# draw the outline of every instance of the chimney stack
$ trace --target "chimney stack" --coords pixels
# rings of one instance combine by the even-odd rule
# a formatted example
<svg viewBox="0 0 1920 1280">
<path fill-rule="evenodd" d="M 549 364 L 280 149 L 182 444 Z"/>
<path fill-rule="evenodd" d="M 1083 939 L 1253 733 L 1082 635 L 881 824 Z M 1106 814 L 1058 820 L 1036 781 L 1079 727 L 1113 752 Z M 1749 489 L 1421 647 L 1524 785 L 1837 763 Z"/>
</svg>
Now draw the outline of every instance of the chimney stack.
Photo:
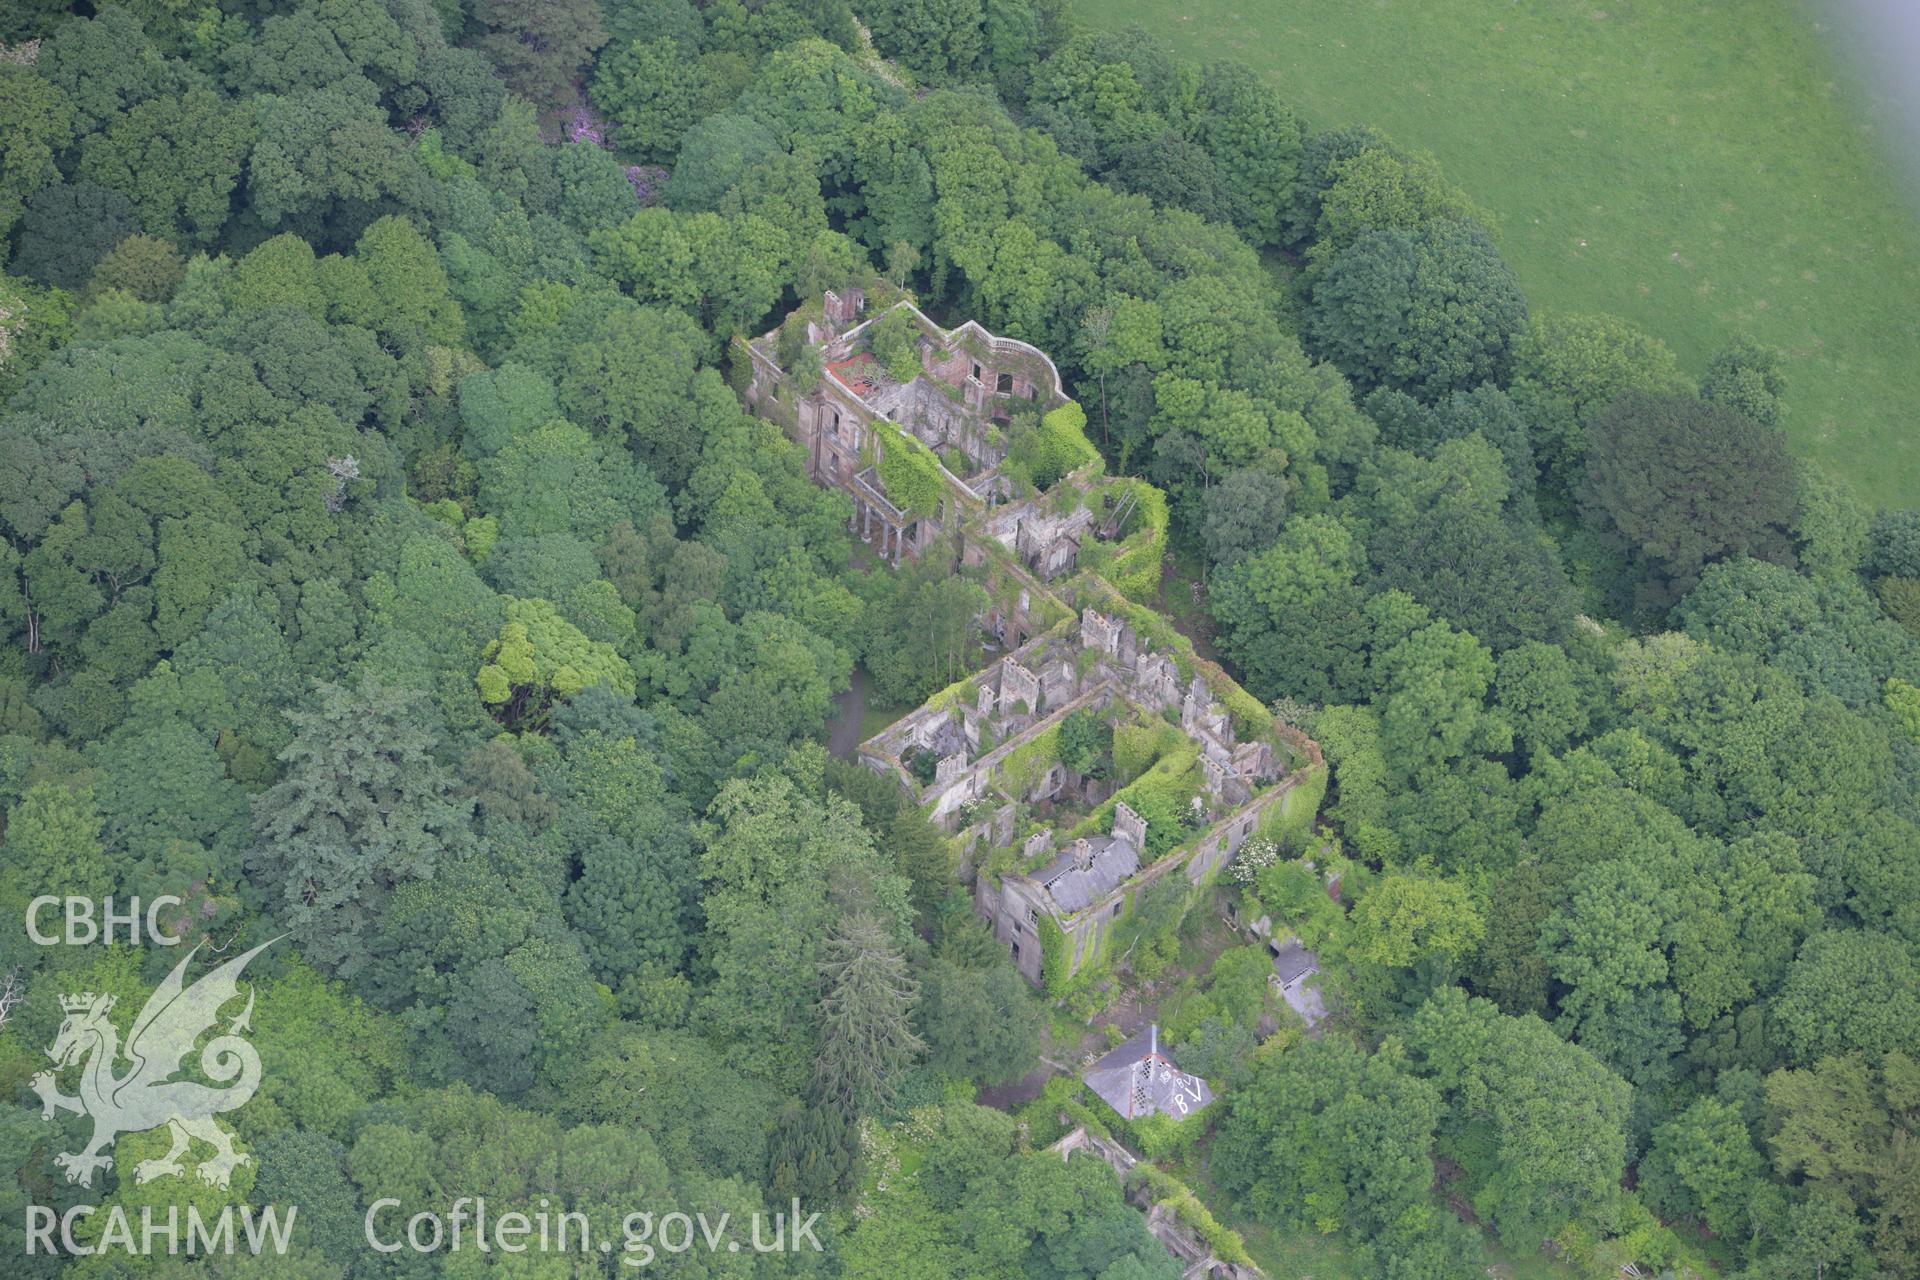
<svg viewBox="0 0 1920 1280">
<path fill-rule="evenodd" d="M 1075 840 L 1073 847 L 1073 856 L 1075 868 L 1081 871 L 1089 871 L 1092 864 L 1092 851 L 1090 842 L 1083 837 Z"/>
</svg>

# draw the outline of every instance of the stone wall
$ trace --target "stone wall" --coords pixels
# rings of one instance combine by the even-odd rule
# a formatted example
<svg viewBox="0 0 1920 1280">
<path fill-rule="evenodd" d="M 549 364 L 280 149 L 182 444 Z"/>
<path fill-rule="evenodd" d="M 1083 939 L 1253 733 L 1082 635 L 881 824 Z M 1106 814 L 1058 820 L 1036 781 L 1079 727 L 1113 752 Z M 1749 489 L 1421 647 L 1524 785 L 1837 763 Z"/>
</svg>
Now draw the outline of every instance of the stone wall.
<svg viewBox="0 0 1920 1280">
<path fill-rule="evenodd" d="M 922 707 L 864 746 L 862 760 L 907 781 L 901 762 L 913 746 L 945 741 L 957 715 L 976 748 L 984 726 L 1003 736 L 996 747 L 970 762 L 954 754 L 942 760 L 931 788 L 913 788 L 916 799 L 935 821 L 951 826 L 955 812 L 972 801 L 993 797 L 1007 811 L 1018 803 L 1053 798 L 1078 782 L 1058 761 L 1015 796 L 1003 791 L 998 769 L 1009 757 L 1082 707 L 1124 702 L 1156 711 L 1179 704 L 1187 730 L 1200 742 L 1210 788 L 1235 807 L 1207 829 L 1096 902 L 1071 915 L 1063 915 L 1040 884 L 1021 872 L 1007 873 L 997 884 L 983 876 L 976 888 L 976 905 L 1004 946 L 1017 947 L 1017 965 L 1030 981 L 1040 982 L 1043 966 L 1034 920 L 1043 913 L 1059 927 L 1068 948 L 1066 973 L 1074 973 L 1099 956 L 1108 933 L 1142 888 L 1179 867 L 1195 887 L 1209 882 L 1304 777 L 1323 778 L 1324 768 L 1310 742 L 1306 768 L 1273 786 L 1256 792 L 1239 770 L 1261 764 L 1273 768 L 1273 748 L 1262 740 L 1235 745 L 1233 725 L 1217 707 L 1208 683 L 1196 675 L 1182 695 L 1175 666 L 1167 654 L 1147 652 L 1129 624 L 1089 608 L 1040 639 L 1010 654 L 978 676 L 976 689 L 950 708 Z M 1111 829 L 1145 848 L 1147 831 L 1141 815 L 1117 801 Z M 1081 784 L 1073 795 L 1093 807 L 1106 797 Z M 1022 865 L 1035 861 L 1047 846 L 1029 843 L 1022 849 Z"/>
<path fill-rule="evenodd" d="M 1038 940 L 1029 913 L 1050 915 L 1062 932 L 1069 950 L 1066 972 L 1070 977 L 1100 955 L 1106 936 L 1145 887 L 1179 870 L 1195 888 L 1210 882 L 1259 827 L 1270 808 L 1283 803 L 1304 778 L 1315 777 L 1325 765 L 1315 765 L 1254 796 L 1251 801 L 1214 824 L 1192 842 L 1147 867 L 1106 896 L 1071 916 L 1059 916 L 1043 887 L 1029 876 L 1017 873 L 1003 875 L 996 886 L 988 875 L 980 875 L 975 896 L 977 911 L 988 922 L 1003 945 L 1022 944 L 1015 961 L 1028 980 L 1038 985 L 1042 978 Z"/>
<path fill-rule="evenodd" d="M 982 874 L 976 879 L 975 896 L 976 913 L 989 924 L 998 940 L 1007 947 L 1016 967 L 1029 983 L 1037 987 L 1043 983 L 1043 945 L 1037 929 L 1037 920 L 1048 908 L 1040 898 L 1037 884 L 1023 877 L 995 883 L 991 877 Z"/>
<path fill-rule="evenodd" d="M 1182 1280 L 1266 1280 L 1263 1272 L 1256 1268 L 1227 1262 L 1214 1256 L 1208 1244 L 1171 1209 L 1164 1205 L 1152 1203 L 1142 1187 L 1134 1193 L 1135 1203 L 1146 1207 L 1147 1228 L 1182 1265 Z M 1067 1161 L 1077 1153 L 1086 1153 L 1104 1161 L 1124 1183 L 1139 1164 L 1139 1159 L 1121 1143 L 1078 1126 L 1047 1149 Z"/>
</svg>

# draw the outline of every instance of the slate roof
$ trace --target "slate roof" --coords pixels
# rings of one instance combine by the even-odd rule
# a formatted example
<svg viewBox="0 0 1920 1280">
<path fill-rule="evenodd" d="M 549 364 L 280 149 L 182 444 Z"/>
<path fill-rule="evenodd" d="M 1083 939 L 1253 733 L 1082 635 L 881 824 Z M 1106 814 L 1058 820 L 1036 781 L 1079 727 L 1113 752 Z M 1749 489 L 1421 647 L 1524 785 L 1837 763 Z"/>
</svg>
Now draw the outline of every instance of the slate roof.
<svg viewBox="0 0 1920 1280">
<path fill-rule="evenodd" d="M 1150 1028 L 1139 1033 L 1098 1060 L 1083 1078 L 1089 1087 L 1121 1115 L 1130 1119 L 1152 1114 L 1166 1114 L 1178 1119 L 1199 1110 L 1212 1102 L 1212 1091 L 1202 1078 L 1180 1070 L 1168 1054 L 1157 1045 L 1157 1029 Z"/>
<path fill-rule="evenodd" d="M 1100 836 L 1087 837 L 1092 854 L 1090 867 L 1084 871 L 1077 868 L 1071 846 L 1033 876 L 1049 892 L 1063 912 L 1076 912 L 1098 901 L 1130 878 L 1140 867 L 1139 851 L 1127 836 Z"/>
<path fill-rule="evenodd" d="M 1307 975 L 1318 971 L 1317 957 L 1295 939 L 1275 953 L 1274 968 L 1284 986 L 1289 985 Z"/>
</svg>

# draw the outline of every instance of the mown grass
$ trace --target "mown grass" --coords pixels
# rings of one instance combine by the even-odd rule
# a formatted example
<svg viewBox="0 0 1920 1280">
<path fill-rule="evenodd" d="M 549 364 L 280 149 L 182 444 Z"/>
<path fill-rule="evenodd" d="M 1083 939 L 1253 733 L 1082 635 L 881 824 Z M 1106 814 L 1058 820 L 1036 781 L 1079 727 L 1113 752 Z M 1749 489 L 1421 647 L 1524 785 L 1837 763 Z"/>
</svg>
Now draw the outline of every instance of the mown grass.
<svg viewBox="0 0 1920 1280">
<path fill-rule="evenodd" d="M 1077 9 L 1083 21 L 1116 27 L 1139 21 L 1191 59 L 1232 56 L 1264 72 L 1312 126 L 1371 122 L 1402 144 L 1434 152 L 1452 179 L 1496 217 L 1495 236 L 1537 310 L 1614 312 L 1664 338 L 1695 373 L 1730 336 L 1742 331 L 1789 353 L 1788 433 L 1795 445 L 1876 502 L 1914 503 L 1920 481 L 1920 224 L 1888 160 L 1903 145 L 1874 122 L 1892 119 L 1838 54 L 1825 0 L 1131 0 L 1106 0 Z"/>
<path fill-rule="evenodd" d="M 865 742 L 886 729 L 906 715 L 914 707 L 903 707 L 867 705 L 863 710 L 860 741 Z"/>
</svg>

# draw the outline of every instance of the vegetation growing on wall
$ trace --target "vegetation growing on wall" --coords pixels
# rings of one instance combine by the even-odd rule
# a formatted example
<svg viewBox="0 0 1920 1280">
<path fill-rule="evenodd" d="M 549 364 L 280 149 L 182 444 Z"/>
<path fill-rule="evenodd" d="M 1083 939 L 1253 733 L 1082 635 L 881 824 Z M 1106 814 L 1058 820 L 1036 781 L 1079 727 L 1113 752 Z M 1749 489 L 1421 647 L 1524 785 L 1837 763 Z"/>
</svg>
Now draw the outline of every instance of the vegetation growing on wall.
<svg viewBox="0 0 1920 1280">
<path fill-rule="evenodd" d="M 1018 800 L 1026 800 L 1052 767 L 1059 762 L 1060 726 L 1055 723 L 1028 740 L 1011 749 L 997 765 L 997 775 L 1000 787 Z"/>
<path fill-rule="evenodd" d="M 1119 724 L 1115 727 L 1113 752 L 1116 778 L 1122 786 L 1132 782 L 1157 760 L 1176 748 L 1184 737 L 1178 728 L 1157 717 L 1148 718 L 1143 716 Z"/>
<path fill-rule="evenodd" d="M 1007 465 L 1023 474 L 1037 490 L 1049 490 L 1064 477 L 1082 468 L 1101 464 L 1101 456 L 1085 435 L 1086 414 L 1077 403 L 1070 401 L 1044 413 L 1037 423 L 1016 424 L 1009 438 Z"/>
<path fill-rule="evenodd" d="M 1271 711 L 1212 663 L 1198 657 L 1187 637 L 1180 633 L 1165 617 L 1088 578 L 1075 579 L 1072 588 L 1076 602 L 1111 616 L 1123 618 L 1138 634 L 1148 640 L 1155 651 L 1169 654 L 1183 682 L 1197 672 L 1205 676 L 1216 700 L 1221 701 L 1238 736 L 1243 740 L 1271 735 L 1274 719 Z"/>
<path fill-rule="evenodd" d="M 1199 745 L 1183 734 L 1180 741 L 1107 802 L 1095 816 L 1110 829 L 1114 803 L 1124 802 L 1147 821 L 1146 845 L 1142 861 L 1152 863 L 1189 839 L 1194 832 L 1184 822 L 1193 797 L 1199 793 Z"/>
<path fill-rule="evenodd" d="M 1123 501 L 1121 494 L 1130 494 L 1135 504 L 1134 512 L 1115 547 L 1110 567 L 1098 571 L 1133 602 L 1144 604 L 1158 596 L 1170 518 L 1169 508 L 1164 494 L 1154 486 L 1135 480 L 1113 490 L 1116 502 Z"/>
<path fill-rule="evenodd" d="M 1062 928 L 1047 913 L 1040 913 L 1034 927 L 1042 949 L 1042 977 L 1044 990 L 1051 996 L 1058 997 L 1064 995 L 1072 977 L 1072 941 Z"/>
<path fill-rule="evenodd" d="M 1257 829 L 1260 836 L 1286 849 L 1302 849 L 1317 817 L 1328 786 L 1328 770 L 1326 764 L 1308 764 L 1292 773 L 1290 787 L 1280 799 L 1268 805 L 1262 815 Z"/>
<path fill-rule="evenodd" d="M 1205 1243 L 1215 1256 L 1232 1265 L 1249 1267 L 1255 1265 L 1240 1234 L 1219 1222 L 1186 1184 L 1174 1175 L 1154 1164 L 1145 1162 L 1135 1166 L 1128 1178 L 1129 1186 L 1144 1186 L 1156 1204 L 1165 1205 Z M 1165 1117 L 1149 1117 L 1158 1121 Z"/>
<path fill-rule="evenodd" d="M 875 464 L 883 492 L 894 504 L 911 517 L 926 518 L 935 514 L 948 491 L 937 457 L 927 446 L 882 419 L 874 418 L 869 422 L 876 435 L 875 450 L 878 456 Z"/>
</svg>

